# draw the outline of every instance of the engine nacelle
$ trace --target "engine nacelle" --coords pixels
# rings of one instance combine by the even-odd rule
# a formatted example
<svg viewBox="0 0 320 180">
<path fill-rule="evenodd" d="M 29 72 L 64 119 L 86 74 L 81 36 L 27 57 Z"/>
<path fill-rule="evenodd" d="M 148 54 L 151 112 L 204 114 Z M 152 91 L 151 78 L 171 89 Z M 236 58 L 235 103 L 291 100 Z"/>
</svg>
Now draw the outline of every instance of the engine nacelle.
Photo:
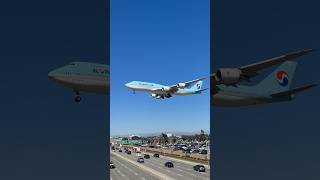
<svg viewBox="0 0 320 180">
<path fill-rule="evenodd" d="M 230 85 L 235 84 L 239 82 L 241 77 L 241 70 L 233 68 L 220 68 L 222 69 L 218 69 L 217 74 L 216 72 L 217 80 L 220 82 L 218 83 L 222 83 L 226 85 Z"/>
<path fill-rule="evenodd" d="M 186 84 L 184 83 L 179 83 L 178 82 L 177 87 L 183 88 L 186 87 Z"/>
<path fill-rule="evenodd" d="M 152 98 L 161 99 L 163 97 L 160 95 L 152 93 L 151 96 Z"/>
</svg>

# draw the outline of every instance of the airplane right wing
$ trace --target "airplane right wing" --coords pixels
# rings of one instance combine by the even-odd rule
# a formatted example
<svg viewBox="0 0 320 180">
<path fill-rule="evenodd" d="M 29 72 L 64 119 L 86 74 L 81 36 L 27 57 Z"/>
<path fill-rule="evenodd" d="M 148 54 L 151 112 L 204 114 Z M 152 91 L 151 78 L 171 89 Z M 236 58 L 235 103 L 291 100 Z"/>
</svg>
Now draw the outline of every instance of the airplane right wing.
<svg viewBox="0 0 320 180">
<path fill-rule="evenodd" d="M 241 81 L 245 80 L 249 81 L 251 79 L 250 78 L 254 77 L 259 74 L 257 72 L 262 70 L 273 66 L 284 62 L 290 60 L 297 58 L 313 51 L 312 49 L 305 49 L 307 50 L 303 50 L 276 57 L 248 65 L 242 66 L 238 68 L 224 68 L 218 69 L 217 73 L 211 74 L 211 82 L 215 85 L 223 84 L 228 85 L 233 85 L 238 83 Z"/>
</svg>

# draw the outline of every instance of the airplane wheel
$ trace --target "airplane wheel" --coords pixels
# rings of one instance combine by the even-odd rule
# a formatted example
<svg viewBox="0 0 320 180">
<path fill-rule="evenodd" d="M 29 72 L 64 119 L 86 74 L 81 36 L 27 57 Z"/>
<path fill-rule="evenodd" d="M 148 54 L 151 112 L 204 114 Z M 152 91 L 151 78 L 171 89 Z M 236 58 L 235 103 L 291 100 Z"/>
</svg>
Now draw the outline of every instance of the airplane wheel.
<svg viewBox="0 0 320 180">
<path fill-rule="evenodd" d="M 75 102 L 79 103 L 81 100 L 81 96 L 76 96 L 75 98 Z"/>
</svg>

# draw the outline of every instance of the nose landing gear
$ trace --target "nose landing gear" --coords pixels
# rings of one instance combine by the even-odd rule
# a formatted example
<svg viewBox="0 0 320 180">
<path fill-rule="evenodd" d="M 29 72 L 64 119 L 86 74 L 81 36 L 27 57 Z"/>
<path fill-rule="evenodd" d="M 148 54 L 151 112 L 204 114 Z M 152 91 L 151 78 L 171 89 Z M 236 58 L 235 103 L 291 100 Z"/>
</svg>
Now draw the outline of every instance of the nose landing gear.
<svg viewBox="0 0 320 180">
<path fill-rule="evenodd" d="M 74 100 L 75 100 L 75 102 L 79 103 L 81 100 L 81 96 L 77 95 Z"/>
<path fill-rule="evenodd" d="M 82 99 L 80 95 L 79 91 L 75 90 L 74 91 L 76 95 L 74 101 L 77 103 L 79 103 L 81 100 Z"/>
</svg>

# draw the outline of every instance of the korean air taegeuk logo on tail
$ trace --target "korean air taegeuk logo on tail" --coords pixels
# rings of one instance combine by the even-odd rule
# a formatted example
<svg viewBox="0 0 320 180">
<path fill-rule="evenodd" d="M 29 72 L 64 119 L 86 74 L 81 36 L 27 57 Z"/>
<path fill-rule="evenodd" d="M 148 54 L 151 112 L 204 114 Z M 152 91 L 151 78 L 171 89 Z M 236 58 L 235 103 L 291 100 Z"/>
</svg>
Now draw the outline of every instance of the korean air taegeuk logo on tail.
<svg viewBox="0 0 320 180">
<path fill-rule="evenodd" d="M 198 90 L 202 87 L 201 86 L 198 82 L 196 85 L 196 86 Z"/>
<path fill-rule="evenodd" d="M 278 82 L 281 86 L 285 86 L 288 85 L 289 81 L 288 76 L 286 72 L 282 70 L 278 71 L 277 70 L 276 77 Z"/>
</svg>

